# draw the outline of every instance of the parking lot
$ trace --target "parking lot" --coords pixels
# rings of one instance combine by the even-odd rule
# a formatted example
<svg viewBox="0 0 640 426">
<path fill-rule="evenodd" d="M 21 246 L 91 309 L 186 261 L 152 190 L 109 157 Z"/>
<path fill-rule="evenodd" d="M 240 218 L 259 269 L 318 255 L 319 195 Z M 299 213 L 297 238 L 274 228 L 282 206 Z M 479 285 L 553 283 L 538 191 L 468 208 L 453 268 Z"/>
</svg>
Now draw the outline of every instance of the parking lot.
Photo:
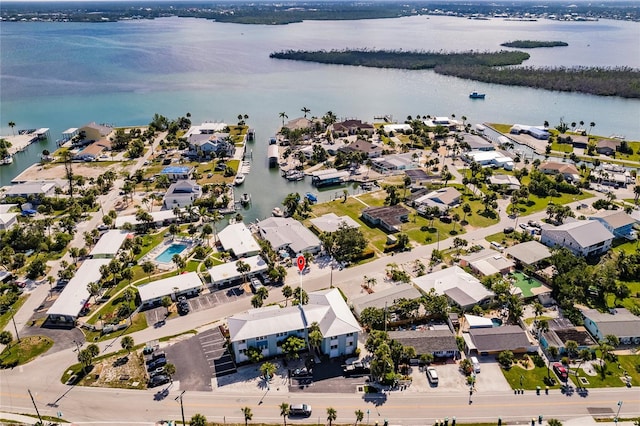
<svg viewBox="0 0 640 426">
<path fill-rule="evenodd" d="M 187 301 L 192 312 L 213 308 L 237 299 L 243 297 L 249 297 L 253 295 L 250 293 L 246 293 L 241 286 L 208 292 L 192 298 L 188 298 Z M 166 319 L 166 308 L 161 306 L 145 311 L 148 324 L 158 324 Z"/>
</svg>

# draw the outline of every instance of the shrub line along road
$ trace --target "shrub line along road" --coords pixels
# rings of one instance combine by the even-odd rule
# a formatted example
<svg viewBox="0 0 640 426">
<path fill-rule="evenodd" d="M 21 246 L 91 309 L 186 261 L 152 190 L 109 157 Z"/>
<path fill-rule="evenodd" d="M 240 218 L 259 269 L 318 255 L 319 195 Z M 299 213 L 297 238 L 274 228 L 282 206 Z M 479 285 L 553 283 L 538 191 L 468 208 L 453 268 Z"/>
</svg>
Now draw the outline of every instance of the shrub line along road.
<svg viewBox="0 0 640 426">
<path fill-rule="evenodd" d="M 326 407 L 337 409 L 339 423 L 354 421 L 354 410 L 361 409 L 372 424 L 387 419 L 394 425 L 421 425 L 454 416 L 460 421 L 496 421 L 499 415 L 503 420 L 527 422 L 541 414 L 546 417 L 567 418 L 588 416 L 595 411 L 611 418 L 616 414 L 618 401 L 624 401 L 620 417 L 640 416 L 640 392 L 637 388 L 590 389 L 587 398 L 577 395 L 567 396 L 556 390 L 547 395 L 535 395 L 534 390 L 518 396 L 511 392 L 480 391 L 472 396 L 470 404 L 468 393 L 426 395 L 405 393 L 398 391 L 373 396 L 356 393 L 336 395 L 315 393 L 272 395 L 260 389 L 232 393 L 224 389 L 212 392 L 190 392 L 184 395 L 185 416 L 189 418 L 196 413 L 202 413 L 211 421 L 244 422 L 240 407 L 248 406 L 252 409 L 255 421 L 281 423 L 278 405 L 283 402 L 312 404 L 312 417 L 294 423 L 325 423 Z M 76 424 L 152 424 L 158 420 L 180 418 L 180 405 L 174 399 L 179 393 L 178 383 L 169 387 L 169 395 L 160 401 L 153 398 L 158 389 L 147 391 L 66 386 L 60 382 L 62 369 L 78 361 L 72 347 L 42 356 L 27 365 L 8 370 L 0 370 L 0 411 L 19 413 L 35 413 L 26 389 L 32 390 L 41 415 L 55 416 L 59 412 Z M 250 308 L 250 298 L 239 298 L 213 308 L 201 310 L 167 322 L 161 329 L 150 327 L 131 335 L 138 344 L 197 328 L 201 331 L 215 326 L 226 317 Z M 382 257 L 364 265 L 333 271 L 333 284 L 350 297 L 359 295 L 363 276 L 376 271 L 382 274 L 390 261 L 400 264 L 421 259 L 427 261 L 437 242 L 388 257 Z M 329 287 L 330 267 L 313 265 L 310 272 L 302 277 L 303 288 L 308 291 Z M 471 244 L 514 224 L 515 220 L 506 217 L 504 205 L 500 205 L 501 220 L 499 224 L 462 234 Z M 37 286 L 27 303 L 39 305 L 49 291 L 45 285 Z M 102 353 L 120 350 L 119 337 L 100 343 Z M 22 309 L 15 318 L 24 327 L 30 316 L 32 309 Z M 283 300 L 279 288 L 273 288 L 266 304 Z M 300 285 L 300 276 L 291 269 L 287 283 L 293 286 Z M 518 220 L 539 220 L 546 215 L 543 211 Z M 438 242 L 441 249 L 452 246 L 453 237 Z"/>
</svg>

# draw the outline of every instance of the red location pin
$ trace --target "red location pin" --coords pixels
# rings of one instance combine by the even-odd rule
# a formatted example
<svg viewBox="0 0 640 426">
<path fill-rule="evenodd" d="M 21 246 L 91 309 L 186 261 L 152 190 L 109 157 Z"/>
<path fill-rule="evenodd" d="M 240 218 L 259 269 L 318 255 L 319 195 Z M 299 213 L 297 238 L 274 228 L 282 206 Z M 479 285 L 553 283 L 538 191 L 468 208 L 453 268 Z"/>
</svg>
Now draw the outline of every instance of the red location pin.
<svg viewBox="0 0 640 426">
<path fill-rule="evenodd" d="M 304 270 L 306 261 L 305 260 L 304 256 L 298 256 L 297 259 L 297 265 L 300 272 L 301 272 Z"/>
</svg>

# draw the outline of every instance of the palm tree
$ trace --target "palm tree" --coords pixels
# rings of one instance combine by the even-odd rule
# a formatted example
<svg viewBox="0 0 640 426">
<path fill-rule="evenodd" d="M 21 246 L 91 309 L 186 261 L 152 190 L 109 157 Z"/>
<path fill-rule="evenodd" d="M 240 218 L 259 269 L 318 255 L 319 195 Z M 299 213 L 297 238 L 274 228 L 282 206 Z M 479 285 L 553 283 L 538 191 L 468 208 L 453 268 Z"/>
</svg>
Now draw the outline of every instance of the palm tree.
<svg viewBox="0 0 640 426">
<path fill-rule="evenodd" d="M 161 305 L 166 308 L 167 312 L 166 311 L 166 316 L 168 317 L 170 313 L 169 310 L 169 308 L 173 303 L 172 299 L 168 296 L 164 296 L 161 300 Z"/>
<path fill-rule="evenodd" d="M 578 345 L 576 341 L 571 340 L 567 340 L 565 343 L 565 348 L 570 364 L 572 360 L 578 353 Z"/>
<path fill-rule="evenodd" d="M 635 185 L 633 189 L 634 195 L 634 202 L 637 206 L 640 196 L 640 185 Z"/>
<path fill-rule="evenodd" d="M 169 377 L 172 383 L 173 379 L 172 381 L 173 376 L 176 374 L 176 369 L 175 365 L 171 363 L 167 363 L 165 366 L 165 372 Z"/>
<path fill-rule="evenodd" d="M 284 122 L 287 117 L 288 119 L 288 115 L 284 112 L 280 112 L 279 115 L 279 116 L 282 120 L 282 127 L 284 127 Z"/>
<path fill-rule="evenodd" d="M 576 378 L 579 374 L 578 372 L 583 363 L 592 359 L 592 355 L 590 350 L 586 348 L 582 348 L 578 354 L 578 358 L 580 359 L 580 362 L 578 366 L 575 371 Z"/>
<path fill-rule="evenodd" d="M 311 110 L 306 107 L 304 107 L 300 110 L 304 113 L 304 118 L 308 117 L 307 116 L 307 113 L 311 112 L 309 111 Z"/>
<path fill-rule="evenodd" d="M 289 193 L 285 198 L 282 204 L 284 206 L 287 213 L 287 216 L 293 216 L 296 211 L 300 199 L 300 195 L 297 193 Z"/>
<path fill-rule="evenodd" d="M 205 416 L 201 414 L 197 413 L 192 416 L 192 417 L 189 422 L 190 426 L 207 426 L 207 420 Z"/>
<path fill-rule="evenodd" d="M 284 426 L 286 426 L 286 419 L 290 412 L 290 406 L 288 403 L 284 402 L 280 404 L 280 415 L 283 417 L 284 421 Z"/>
<path fill-rule="evenodd" d="M 286 302 L 286 304 L 288 304 L 288 300 L 293 294 L 293 290 L 289 285 L 285 285 L 282 289 L 282 293 L 285 298 Z"/>
<path fill-rule="evenodd" d="M 241 274 L 243 278 L 243 282 L 247 283 L 246 282 L 246 273 L 250 271 L 251 269 L 250 265 L 245 262 L 241 261 L 243 260 L 238 260 L 236 263 L 236 268 L 237 272 Z"/>
<path fill-rule="evenodd" d="M 148 281 L 150 281 L 150 278 L 151 274 L 155 269 L 155 265 L 153 262 L 149 261 L 145 261 L 141 266 L 144 273 L 146 273 L 148 276 Z"/>
<path fill-rule="evenodd" d="M 17 124 L 13 121 L 9 121 L 8 125 L 12 130 L 13 135 L 15 136 L 15 133 L 14 128 L 16 125 Z"/>
<path fill-rule="evenodd" d="M 596 126 L 596 123 L 592 121 L 591 123 L 590 121 L 590 125 L 588 134 L 590 134 L 592 129 L 592 128 Z"/>
<path fill-rule="evenodd" d="M 364 414 L 362 410 L 359 409 L 355 411 L 356 420 L 354 426 L 357 426 L 358 422 L 362 422 L 364 417 Z"/>
<path fill-rule="evenodd" d="M 327 408 L 327 421 L 329 422 L 329 426 L 332 426 L 332 422 L 336 420 L 337 418 L 337 413 L 335 409 L 331 407 Z"/>
<path fill-rule="evenodd" d="M 126 350 L 127 350 L 128 355 L 130 354 L 131 350 L 135 345 L 135 343 L 133 337 L 129 336 L 124 336 L 121 341 L 121 347 Z"/>
<path fill-rule="evenodd" d="M 253 415 L 250 407 L 242 407 L 241 410 L 243 414 L 245 422 L 245 426 L 247 426 L 249 420 L 252 420 Z"/>
</svg>

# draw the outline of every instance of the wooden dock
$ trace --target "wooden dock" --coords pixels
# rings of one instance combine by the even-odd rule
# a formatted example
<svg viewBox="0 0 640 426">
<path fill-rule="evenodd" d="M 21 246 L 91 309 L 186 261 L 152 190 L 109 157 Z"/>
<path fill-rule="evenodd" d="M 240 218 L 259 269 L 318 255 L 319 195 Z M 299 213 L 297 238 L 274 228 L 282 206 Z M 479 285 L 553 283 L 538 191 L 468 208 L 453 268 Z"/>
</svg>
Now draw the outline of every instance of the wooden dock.
<svg viewBox="0 0 640 426">
<path fill-rule="evenodd" d="M 18 152 L 25 150 L 30 144 L 40 140 L 46 140 L 49 136 L 49 128 L 42 128 L 40 129 L 21 130 L 15 135 L 5 136 L 1 137 L 11 143 L 11 146 L 8 150 L 10 155 L 13 155 Z"/>
</svg>

